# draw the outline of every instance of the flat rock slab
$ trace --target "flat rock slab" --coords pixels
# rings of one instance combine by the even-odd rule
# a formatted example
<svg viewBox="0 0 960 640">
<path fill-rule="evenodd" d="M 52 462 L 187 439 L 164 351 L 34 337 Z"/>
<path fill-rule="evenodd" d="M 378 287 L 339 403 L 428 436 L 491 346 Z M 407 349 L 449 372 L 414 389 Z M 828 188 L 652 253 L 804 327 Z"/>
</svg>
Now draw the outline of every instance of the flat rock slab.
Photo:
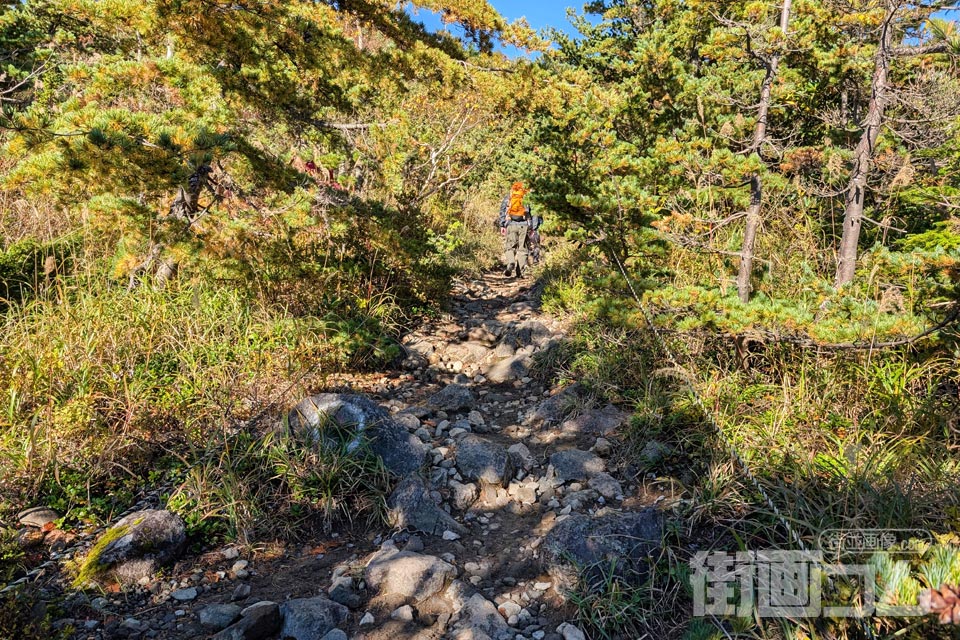
<svg viewBox="0 0 960 640">
<path fill-rule="evenodd" d="M 622 499 L 623 495 L 623 491 L 622 487 L 618 481 L 608 473 L 602 472 L 590 477 L 588 481 L 588 487 L 596 491 L 606 499 Z"/>
<path fill-rule="evenodd" d="M 536 311 L 536 306 L 533 302 L 527 301 L 522 301 L 511 304 L 508 308 L 508 311 L 513 313 L 532 312 Z"/>
<path fill-rule="evenodd" d="M 509 454 L 505 448 L 500 445 L 473 434 L 467 434 L 458 440 L 456 445 L 455 460 L 456 466 L 464 478 L 469 480 L 480 481 L 490 484 L 507 484 L 512 476 L 513 469 Z"/>
<path fill-rule="evenodd" d="M 457 571 L 454 566 L 434 556 L 399 550 L 392 544 L 385 544 L 381 551 L 374 555 L 365 569 L 364 576 L 367 585 L 381 596 L 392 594 L 402 597 L 403 601 L 415 603 L 422 602 L 443 591 L 456 576 Z"/>
<path fill-rule="evenodd" d="M 380 458 L 388 470 L 397 475 L 406 475 L 419 469 L 426 461 L 427 447 L 401 423 L 391 418 L 385 410 L 367 397 L 353 394 L 321 394 L 303 400 L 290 412 L 288 420 L 292 432 L 304 436 L 312 444 L 318 444 L 352 452 L 358 450 L 365 441 L 372 452 Z"/>
<path fill-rule="evenodd" d="M 564 589 L 574 588 L 582 571 L 590 587 L 599 588 L 611 572 L 619 578 L 634 584 L 642 582 L 649 573 L 648 557 L 658 552 L 662 544 L 663 526 L 661 514 L 653 508 L 641 511 L 624 513 L 614 512 L 599 516 L 579 514 L 570 516 L 555 526 L 545 538 L 541 546 L 543 567 Z"/>
<path fill-rule="evenodd" d="M 194 600 L 198 597 L 199 593 L 198 589 L 195 587 L 188 587 L 175 590 L 171 594 L 171 598 L 179 602 L 188 602 Z"/>
<path fill-rule="evenodd" d="M 403 479 L 388 499 L 391 523 L 398 528 L 406 528 L 434 535 L 442 535 L 444 531 L 451 530 L 462 534 L 466 533 L 466 529 L 439 507 L 430 496 L 430 491 L 419 477 L 412 475 Z"/>
<path fill-rule="evenodd" d="M 521 379 L 528 376 L 532 362 L 528 355 L 518 354 L 499 361 L 490 366 L 484 375 L 488 380 L 496 384 L 501 384 Z"/>
<path fill-rule="evenodd" d="M 564 482 L 579 481 L 587 481 L 593 476 L 605 472 L 605 462 L 600 457 L 593 453 L 577 449 L 569 449 L 552 454 L 549 460 L 554 469 L 555 475 Z"/>
<path fill-rule="evenodd" d="M 436 409 L 450 412 L 454 412 L 472 408 L 476 402 L 476 397 L 473 391 L 467 387 L 459 384 L 449 384 L 427 400 L 427 404 Z"/>
<path fill-rule="evenodd" d="M 59 514 L 55 511 L 47 507 L 34 507 L 20 512 L 17 517 L 21 525 L 42 528 L 46 525 L 55 521 L 60 518 Z"/>
<path fill-rule="evenodd" d="M 475 364 L 484 361 L 492 352 L 488 346 L 477 342 L 452 343 L 442 352 L 447 359 L 460 361 L 465 364 Z"/>
<path fill-rule="evenodd" d="M 295 640 L 321 640 L 327 634 L 347 619 L 349 612 L 346 607 L 323 597 L 314 597 L 288 600 L 281 605 L 280 611 L 283 622 L 280 637 Z"/>
<path fill-rule="evenodd" d="M 621 411 L 611 404 L 601 409 L 589 411 L 563 423 L 561 428 L 565 431 L 572 431 L 596 435 L 607 435 L 619 428 L 629 419 L 629 414 Z"/>
<path fill-rule="evenodd" d="M 427 341 L 411 341 L 413 342 L 406 343 L 402 345 L 408 355 L 418 355 L 424 357 L 428 356 L 434 352 L 435 348 L 433 344 Z"/>
</svg>

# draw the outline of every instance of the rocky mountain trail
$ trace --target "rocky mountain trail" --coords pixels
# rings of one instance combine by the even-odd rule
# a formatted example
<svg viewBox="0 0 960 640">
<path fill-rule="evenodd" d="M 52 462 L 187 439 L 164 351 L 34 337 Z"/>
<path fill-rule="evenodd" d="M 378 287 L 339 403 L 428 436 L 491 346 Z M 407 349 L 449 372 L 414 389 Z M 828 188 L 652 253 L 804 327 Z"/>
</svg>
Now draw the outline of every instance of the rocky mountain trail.
<svg viewBox="0 0 960 640">
<path fill-rule="evenodd" d="M 103 534 L 78 538 L 63 559 L 102 553 L 104 536 L 115 535 L 107 549 L 126 544 L 125 562 L 144 571 L 121 573 L 130 587 L 116 592 L 74 592 L 65 605 L 68 615 L 59 624 L 73 626 L 77 640 L 121 638 L 199 638 L 262 640 L 287 637 L 302 640 L 358 639 L 555 640 L 585 637 L 572 621 L 575 613 L 564 593 L 576 583 L 577 565 L 592 567 L 616 557 L 625 569 L 637 567 L 661 545 L 662 520 L 635 482 L 622 476 L 615 455 L 616 432 L 629 415 L 614 406 L 598 406 L 577 384 L 551 388 L 536 359 L 565 338 L 564 322 L 540 312 L 536 291 L 519 282 L 491 275 L 455 283 L 449 312 L 421 326 L 403 340 L 405 355 L 398 370 L 350 378 L 349 393 L 322 393 L 305 399 L 292 409 L 288 427 L 323 446 L 328 419 L 353 431 L 346 437 L 366 440 L 398 480 L 388 500 L 391 528 L 342 530 L 301 545 L 228 546 L 193 557 L 185 556 L 158 574 L 153 561 L 172 559 L 164 550 L 144 545 L 138 557 L 128 534 L 146 516 L 128 515 L 124 528 Z M 175 522 L 169 548 L 171 555 L 184 546 Z M 153 522 L 167 512 L 143 510 Z"/>
</svg>

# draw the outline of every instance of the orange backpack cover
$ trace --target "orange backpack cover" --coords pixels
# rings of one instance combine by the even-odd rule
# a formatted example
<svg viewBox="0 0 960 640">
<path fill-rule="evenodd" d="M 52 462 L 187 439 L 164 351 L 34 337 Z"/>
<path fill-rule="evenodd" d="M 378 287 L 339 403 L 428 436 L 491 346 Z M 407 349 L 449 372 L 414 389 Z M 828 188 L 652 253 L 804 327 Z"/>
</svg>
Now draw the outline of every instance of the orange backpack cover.
<svg viewBox="0 0 960 640">
<path fill-rule="evenodd" d="M 521 182 L 515 182 L 511 187 L 509 203 L 507 210 L 507 214 L 513 219 L 518 220 L 524 219 L 527 214 L 523 205 L 523 199 L 527 191 Z"/>
</svg>

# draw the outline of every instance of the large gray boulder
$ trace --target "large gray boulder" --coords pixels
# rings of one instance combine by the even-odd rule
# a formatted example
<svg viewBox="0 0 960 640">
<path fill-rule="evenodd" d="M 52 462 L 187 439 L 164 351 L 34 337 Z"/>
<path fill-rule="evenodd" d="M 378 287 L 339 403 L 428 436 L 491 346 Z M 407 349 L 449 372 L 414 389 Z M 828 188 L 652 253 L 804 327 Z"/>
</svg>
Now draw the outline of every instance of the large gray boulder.
<svg viewBox="0 0 960 640">
<path fill-rule="evenodd" d="M 321 596 L 310 598 L 304 598 L 288 600 L 281 605 L 280 611 L 283 622 L 280 637 L 284 639 L 301 640 L 321 640 L 329 632 L 346 620 L 349 615 L 349 610 L 344 606 Z"/>
<path fill-rule="evenodd" d="M 542 344 L 552 337 L 552 333 L 546 326 L 539 322 L 534 320 L 527 320 L 516 327 L 512 332 L 515 337 L 517 346 L 538 346 Z"/>
<path fill-rule="evenodd" d="M 406 475 L 419 469 L 426 461 L 427 449 L 419 439 L 410 433 L 404 425 L 391 418 L 384 409 L 366 397 L 353 394 L 321 394 L 303 400 L 290 412 L 288 420 L 291 431 L 311 443 L 345 450 L 349 453 L 356 451 L 365 443 L 369 445 L 371 451 L 381 459 L 388 470 L 398 475 Z"/>
<path fill-rule="evenodd" d="M 459 613 L 460 619 L 454 628 L 453 638 L 457 640 L 478 640 L 482 638 L 496 639 L 508 634 L 512 636 L 512 630 L 499 612 L 495 604 L 479 593 L 475 593 L 468 599 Z"/>
<path fill-rule="evenodd" d="M 434 535 L 442 535 L 444 531 L 450 530 L 462 534 L 466 533 L 465 528 L 438 506 L 430 496 L 430 492 L 421 479 L 414 475 L 410 475 L 402 480 L 388 499 L 391 523 L 398 528 L 406 528 Z"/>
<path fill-rule="evenodd" d="M 391 543 L 385 545 L 369 562 L 364 573 L 364 578 L 368 586 L 381 596 L 391 594 L 401 597 L 405 602 L 420 603 L 443 591 L 456 576 L 457 571 L 454 566 L 434 556 L 407 551 L 400 551 Z"/>
<path fill-rule="evenodd" d="M 459 384 L 450 384 L 429 398 L 428 397 L 427 404 L 435 409 L 450 412 L 456 412 L 473 407 L 476 401 L 476 397 L 473 391 L 467 387 Z"/>
<path fill-rule="evenodd" d="M 579 481 L 586 481 L 595 475 L 605 472 L 605 461 L 593 453 L 577 449 L 570 449 L 551 454 L 549 461 L 554 469 L 555 475 L 564 482 Z"/>
<path fill-rule="evenodd" d="M 541 546 L 543 567 L 557 582 L 561 590 L 574 588 L 581 574 L 589 588 L 599 588 L 611 572 L 620 579 L 633 583 L 643 582 L 649 573 L 649 557 L 658 553 L 662 545 L 663 527 L 661 514 L 653 508 L 637 512 L 610 512 L 600 516 L 572 515 L 555 526 L 545 538 Z"/>
<path fill-rule="evenodd" d="M 536 464 L 536 460 L 526 445 L 522 443 L 515 443 L 508 448 L 508 454 L 514 467 L 529 472 Z"/>
<path fill-rule="evenodd" d="M 461 483 L 455 480 L 450 480 L 448 484 L 450 491 L 450 501 L 452 506 L 459 510 L 466 510 L 470 508 L 477 499 L 479 494 L 478 487 L 473 483 Z"/>
<path fill-rule="evenodd" d="M 186 540 L 185 522 L 177 515 L 167 510 L 145 510 L 129 514 L 120 520 L 103 534 L 84 560 L 78 580 L 82 583 L 109 575 L 125 582 L 133 582 L 153 575 L 158 568 L 175 560 L 183 550 Z"/>
<path fill-rule="evenodd" d="M 202 626 L 215 631 L 221 630 L 229 626 L 240 617 L 242 609 L 239 605 L 233 604 L 213 604 L 205 607 L 199 611 L 199 621 Z"/>
<path fill-rule="evenodd" d="M 211 640 L 263 640 L 275 636 L 280 629 L 282 621 L 279 606 L 273 602 L 261 602 L 244 609 L 240 620 L 213 636 Z"/>
<path fill-rule="evenodd" d="M 500 445 L 482 438 L 473 434 L 467 434 L 459 439 L 456 444 L 455 461 L 456 466 L 464 478 L 484 482 L 488 484 L 507 484 L 513 475 L 513 467 L 507 450 Z"/>
</svg>

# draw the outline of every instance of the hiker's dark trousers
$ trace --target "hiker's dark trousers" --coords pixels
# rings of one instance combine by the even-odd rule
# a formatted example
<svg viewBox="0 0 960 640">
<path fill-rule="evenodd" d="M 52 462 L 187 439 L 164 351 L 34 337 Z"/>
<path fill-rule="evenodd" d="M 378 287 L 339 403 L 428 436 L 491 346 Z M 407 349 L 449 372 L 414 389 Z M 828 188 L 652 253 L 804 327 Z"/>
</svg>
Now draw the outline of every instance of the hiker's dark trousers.
<svg viewBox="0 0 960 640">
<path fill-rule="evenodd" d="M 507 268 L 511 269 L 519 267 L 521 270 L 526 267 L 527 257 L 527 236 L 529 225 L 525 222 L 520 223 L 510 222 L 506 228 L 506 233 L 504 237 L 504 255 L 503 259 Z"/>
</svg>

